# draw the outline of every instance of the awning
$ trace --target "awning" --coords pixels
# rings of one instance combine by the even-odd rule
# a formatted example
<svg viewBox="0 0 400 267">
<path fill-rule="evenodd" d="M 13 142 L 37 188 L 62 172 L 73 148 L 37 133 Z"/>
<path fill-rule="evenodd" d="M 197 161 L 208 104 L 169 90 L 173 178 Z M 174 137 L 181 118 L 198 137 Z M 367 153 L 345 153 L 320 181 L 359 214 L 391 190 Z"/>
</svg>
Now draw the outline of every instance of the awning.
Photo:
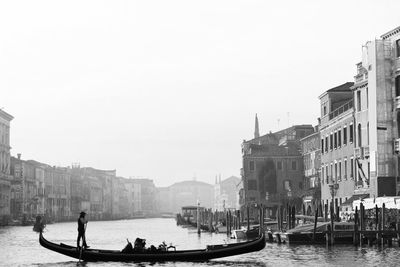
<svg viewBox="0 0 400 267">
<path fill-rule="evenodd" d="M 395 196 L 397 197 L 383 197 L 371 198 L 367 198 L 360 200 L 355 200 L 353 203 L 353 209 L 355 210 L 356 206 L 359 210 L 360 206 L 361 201 L 366 209 L 372 209 L 376 207 L 377 206 L 378 208 L 382 208 L 382 205 L 385 204 L 385 208 L 390 209 L 400 209 L 400 196 Z"/>
<path fill-rule="evenodd" d="M 360 201 L 361 200 L 366 198 L 369 197 L 369 194 L 356 194 L 358 195 L 354 195 L 347 200 L 339 206 L 341 207 L 348 206 L 352 207 L 353 206 L 353 202 L 356 200 Z"/>
</svg>

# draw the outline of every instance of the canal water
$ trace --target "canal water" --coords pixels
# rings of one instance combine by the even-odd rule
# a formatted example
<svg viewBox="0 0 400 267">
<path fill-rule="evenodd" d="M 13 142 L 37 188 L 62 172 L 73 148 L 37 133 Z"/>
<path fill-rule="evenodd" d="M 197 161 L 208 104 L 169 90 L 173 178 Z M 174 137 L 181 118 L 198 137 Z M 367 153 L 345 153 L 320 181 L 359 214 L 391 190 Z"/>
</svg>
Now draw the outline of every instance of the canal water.
<svg viewBox="0 0 400 267">
<path fill-rule="evenodd" d="M 375 247 L 358 248 L 351 246 L 336 246 L 329 248 L 322 246 L 314 246 L 275 244 L 268 243 L 263 251 L 197 263 L 181 263 L 177 262 L 155 263 L 107 263 L 103 262 L 85 263 L 84 266 L 174 266 L 178 267 L 193 266 L 307 266 L 397 266 L 400 255 L 400 249 L 396 247 L 382 249 Z M 195 229 L 178 227 L 173 219 L 137 219 L 131 220 L 89 222 L 87 228 L 87 242 L 92 248 L 121 249 L 126 245 L 126 238 L 133 242 L 136 237 L 146 238 L 147 246 L 153 244 L 157 246 L 163 241 L 171 243 L 181 250 L 186 249 L 204 248 L 207 244 L 219 244 L 227 242 L 236 242 L 232 240 L 228 240 L 224 234 L 201 233 L 199 237 Z M 32 231 L 32 227 L 2 227 L 0 231 L 0 266 L 77 266 L 77 260 L 50 251 L 40 246 L 38 240 L 38 234 Z M 68 222 L 48 225 L 44 233 L 47 239 L 56 243 L 61 242 L 72 245 L 76 244 L 77 228 L 76 223 Z"/>
</svg>

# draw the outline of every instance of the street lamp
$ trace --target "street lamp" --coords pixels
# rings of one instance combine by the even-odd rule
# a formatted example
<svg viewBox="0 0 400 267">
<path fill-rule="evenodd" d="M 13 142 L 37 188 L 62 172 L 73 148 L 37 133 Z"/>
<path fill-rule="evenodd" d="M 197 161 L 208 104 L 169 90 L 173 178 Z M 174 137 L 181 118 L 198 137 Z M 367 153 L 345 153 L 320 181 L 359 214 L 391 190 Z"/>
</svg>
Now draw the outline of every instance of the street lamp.
<svg viewBox="0 0 400 267">
<path fill-rule="evenodd" d="M 334 196 L 335 196 L 337 191 L 339 187 L 339 184 L 335 182 L 336 183 L 330 184 L 329 183 L 329 187 L 332 198 L 332 204 L 331 204 L 333 209 L 333 213 L 335 209 L 334 200 Z M 331 215 L 332 217 L 332 214 Z"/>
</svg>

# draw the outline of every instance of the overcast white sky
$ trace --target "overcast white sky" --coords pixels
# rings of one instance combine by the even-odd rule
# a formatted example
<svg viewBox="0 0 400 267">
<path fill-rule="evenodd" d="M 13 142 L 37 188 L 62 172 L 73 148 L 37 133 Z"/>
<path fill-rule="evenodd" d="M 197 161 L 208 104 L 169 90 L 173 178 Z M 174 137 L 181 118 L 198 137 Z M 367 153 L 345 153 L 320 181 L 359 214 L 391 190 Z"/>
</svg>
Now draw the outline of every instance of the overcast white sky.
<svg viewBox="0 0 400 267">
<path fill-rule="evenodd" d="M 259 117 L 261 135 L 294 124 L 316 124 L 319 113 L 318 96 L 326 90 L 347 81 L 353 81 L 355 65 L 361 58 L 361 45 L 400 25 L 400 0 L 368 1 L 187 1 L 97 1 L 1 1 L 0 6 L 0 107 L 15 117 L 11 127 L 12 156 L 22 152 L 22 159 L 33 159 L 52 165 L 67 166 L 74 162 L 100 169 L 116 169 L 119 176 L 139 176 L 153 179 L 158 187 L 195 177 L 199 180 L 212 183 L 219 172 L 225 178 L 232 175 L 239 176 L 241 165 L 241 141 L 253 137 L 255 112 Z"/>
</svg>

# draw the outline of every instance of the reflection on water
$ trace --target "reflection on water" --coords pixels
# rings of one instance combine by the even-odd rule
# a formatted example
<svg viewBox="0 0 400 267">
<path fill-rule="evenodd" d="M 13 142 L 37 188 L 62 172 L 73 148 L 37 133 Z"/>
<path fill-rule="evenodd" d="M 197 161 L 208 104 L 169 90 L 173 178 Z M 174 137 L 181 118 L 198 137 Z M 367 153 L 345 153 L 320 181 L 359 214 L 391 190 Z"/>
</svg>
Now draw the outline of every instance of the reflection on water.
<svg viewBox="0 0 400 267">
<path fill-rule="evenodd" d="M 400 253 L 400 249 L 396 247 L 382 249 L 375 247 L 336 246 L 328 248 L 323 246 L 272 244 L 268 243 L 263 251 L 203 262 L 189 263 L 182 262 L 147 263 L 109 263 L 101 262 L 77 264 L 77 260 L 47 250 L 38 244 L 38 234 L 32 231 L 32 227 L 6 227 L 0 229 L 0 241 L 2 245 L 0 252 L 0 266 L 7 266 L 89 266 L 174 266 L 178 267 L 193 266 L 237 266 L 241 267 L 254 266 L 375 266 L 396 266 Z M 135 220 L 108 221 L 98 222 L 89 222 L 87 229 L 87 242 L 93 248 L 116 249 L 121 250 L 126 244 L 126 237 L 132 241 L 137 237 L 145 238 L 147 246 L 159 244 L 163 241 L 174 244 L 178 249 L 189 249 L 204 248 L 209 244 L 218 244 L 228 242 L 236 242 L 226 238 L 223 234 L 202 233 L 199 237 L 195 229 L 177 227 L 173 219 L 139 219 Z M 56 243 L 76 244 L 77 227 L 75 222 L 48 225 L 44 234 L 47 239 Z"/>
</svg>

